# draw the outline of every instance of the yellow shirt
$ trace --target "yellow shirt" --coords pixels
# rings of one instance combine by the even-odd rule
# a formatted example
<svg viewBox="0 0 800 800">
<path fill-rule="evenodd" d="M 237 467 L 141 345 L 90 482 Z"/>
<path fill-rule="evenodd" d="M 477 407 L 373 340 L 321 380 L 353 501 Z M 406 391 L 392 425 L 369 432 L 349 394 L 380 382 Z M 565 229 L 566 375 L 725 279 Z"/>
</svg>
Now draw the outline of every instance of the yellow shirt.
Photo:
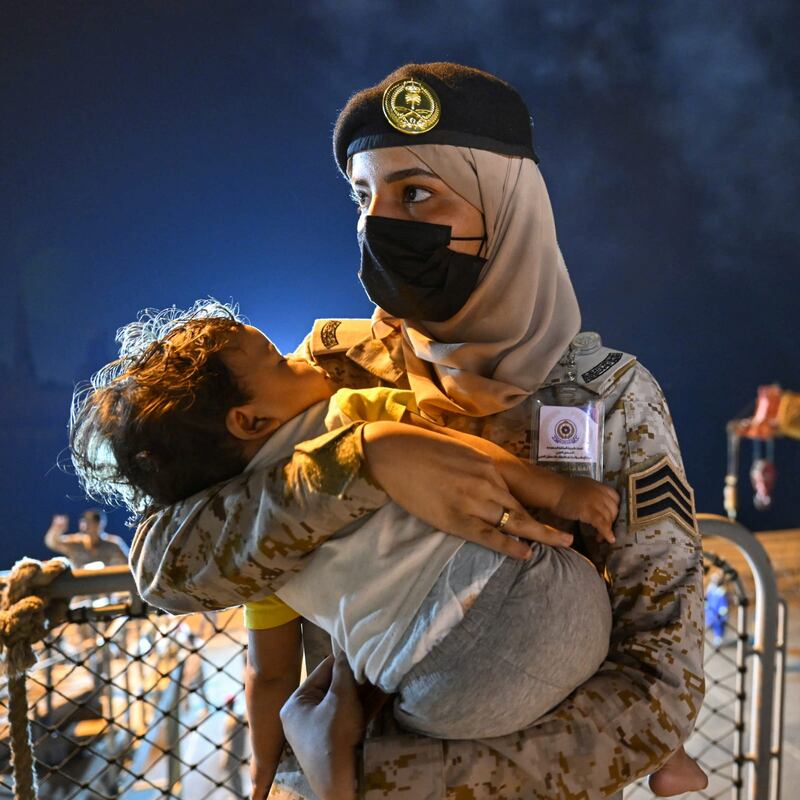
<svg viewBox="0 0 800 800">
<path fill-rule="evenodd" d="M 372 422 L 377 421 L 400 421 L 406 410 L 416 413 L 418 409 L 412 391 L 395 389 L 388 387 L 374 387 L 360 390 L 342 389 L 336 392 L 331 399 L 327 421 L 336 420 L 336 427 L 347 424 L 352 421 Z M 245 627 L 250 630 L 262 630 L 274 628 L 292 621 L 301 616 L 274 594 L 261 600 L 248 602 L 244 607 Z"/>
<path fill-rule="evenodd" d="M 336 392 L 331 399 L 331 405 L 336 406 L 347 421 L 361 421 L 365 422 L 384 421 L 400 421 L 406 410 L 417 414 L 418 410 L 413 391 L 386 387 L 372 387 L 358 390 L 350 389 L 342 389 Z"/>
</svg>

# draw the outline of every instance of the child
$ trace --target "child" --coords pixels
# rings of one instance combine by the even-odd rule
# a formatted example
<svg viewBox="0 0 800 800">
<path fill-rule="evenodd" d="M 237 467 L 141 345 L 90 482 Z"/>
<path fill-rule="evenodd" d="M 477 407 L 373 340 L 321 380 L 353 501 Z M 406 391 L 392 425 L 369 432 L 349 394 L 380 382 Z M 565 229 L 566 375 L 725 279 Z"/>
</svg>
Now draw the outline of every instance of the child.
<svg viewBox="0 0 800 800">
<path fill-rule="evenodd" d="M 254 755 L 253 776 L 259 792 L 268 790 L 284 743 L 278 712 L 299 681 L 301 615 L 321 625 L 345 653 L 357 677 L 398 696 L 394 713 L 407 728 L 445 738 L 487 738 L 529 725 L 596 671 L 605 658 L 610 628 L 610 609 L 605 586 L 590 563 L 570 549 L 534 546 L 527 562 L 514 561 L 431 528 L 390 502 L 365 520 L 358 520 L 316 550 L 308 565 L 273 596 L 248 603 L 246 614 L 250 636 L 247 691 Z M 243 471 L 283 460 L 300 443 L 353 420 L 374 424 L 409 422 L 433 428 L 417 417 L 412 393 L 389 389 L 338 392 L 322 369 L 299 359 L 285 359 L 261 332 L 240 322 L 229 307 L 199 302 L 189 313 L 165 312 L 120 330 L 121 358 L 96 375 L 91 390 L 76 395 L 71 423 L 71 447 L 76 467 L 88 492 L 121 498 L 136 514 L 170 504 Z M 529 505 L 590 524 L 609 540 L 618 505 L 616 492 L 589 479 L 569 479 L 519 460 L 483 439 L 436 429 L 462 439 L 490 455 L 513 494 Z"/>
</svg>

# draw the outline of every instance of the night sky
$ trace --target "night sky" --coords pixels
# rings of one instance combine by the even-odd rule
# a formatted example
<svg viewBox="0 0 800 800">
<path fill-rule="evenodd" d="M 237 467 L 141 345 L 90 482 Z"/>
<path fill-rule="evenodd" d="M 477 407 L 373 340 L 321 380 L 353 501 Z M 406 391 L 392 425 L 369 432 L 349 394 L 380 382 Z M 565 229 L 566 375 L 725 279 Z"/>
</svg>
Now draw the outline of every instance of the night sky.
<svg viewBox="0 0 800 800">
<path fill-rule="evenodd" d="M 0 316 L 1 570 L 22 555 L 44 556 L 41 536 L 54 512 L 76 515 L 87 506 L 73 477 L 60 470 L 71 387 L 114 356 L 114 331 L 144 307 L 183 306 L 208 295 L 235 302 L 285 350 L 297 344 L 316 317 L 368 316 L 372 307 L 358 283 L 354 209 L 331 156 L 330 137 L 335 116 L 351 94 L 408 61 L 453 60 L 490 70 L 517 86 L 532 111 L 536 147 L 552 199 L 561 246 L 583 310 L 584 328 L 600 331 L 606 344 L 635 354 L 660 380 L 671 407 L 700 510 L 720 513 L 725 460 L 725 422 L 749 405 L 760 383 L 776 382 L 800 392 L 798 169 L 800 59 L 792 31 L 800 30 L 800 6 L 790 2 L 501 2 L 330 1 L 309 3 L 94 2 L 4 3 L 0 12 L 0 259 L 6 312 Z M 746 483 L 750 446 L 743 447 L 741 520 L 758 531 L 800 525 L 800 441 L 781 440 L 776 448 L 779 479 L 773 510 L 754 513 Z M 124 512 L 115 513 L 110 527 L 129 538 Z"/>
</svg>

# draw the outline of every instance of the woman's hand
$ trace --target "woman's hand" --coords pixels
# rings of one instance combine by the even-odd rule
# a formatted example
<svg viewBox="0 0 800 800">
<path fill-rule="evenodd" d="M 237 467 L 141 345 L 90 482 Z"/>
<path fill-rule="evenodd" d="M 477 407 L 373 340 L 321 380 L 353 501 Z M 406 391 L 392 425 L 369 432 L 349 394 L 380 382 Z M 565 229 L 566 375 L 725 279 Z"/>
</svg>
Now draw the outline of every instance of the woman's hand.
<svg viewBox="0 0 800 800">
<path fill-rule="evenodd" d="M 323 661 L 290 697 L 281 710 L 280 717 L 286 738 L 290 744 L 312 788 L 321 800 L 351 800 L 355 798 L 356 767 L 355 748 L 363 738 L 366 721 L 355 680 L 344 655 L 340 654 L 336 659 L 330 656 Z"/>
<path fill-rule="evenodd" d="M 394 501 L 410 513 L 438 529 L 480 544 L 500 553 L 522 559 L 529 557 L 530 549 L 526 542 L 516 540 L 508 534 L 550 545 L 567 546 L 572 543 L 572 536 L 535 521 L 513 496 L 490 456 L 457 439 L 434 431 L 396 422 L 366 423 L 363 429 L 364 450 L 368 466 L 374 478 Z M 506 509 L 511 514 L 501 533 L 496 527 Z"/>
</svg>

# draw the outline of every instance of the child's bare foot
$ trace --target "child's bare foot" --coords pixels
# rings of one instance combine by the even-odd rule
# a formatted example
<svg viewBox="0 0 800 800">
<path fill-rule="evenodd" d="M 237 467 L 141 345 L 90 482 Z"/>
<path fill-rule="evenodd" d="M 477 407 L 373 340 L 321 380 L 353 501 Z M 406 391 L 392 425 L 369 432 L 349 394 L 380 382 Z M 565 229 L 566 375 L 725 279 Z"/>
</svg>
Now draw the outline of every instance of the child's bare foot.
<svg viewBox="0 0 800 800">
<path fill-rule="evenodd" d="M 706 788 L 708 784 L 708 777 L 696 761 L 689 756 L 681 746 L 659 770 L 651 775 L 649 779 L 649 787 L 657 797 L 669 797 L 687 792 L 700 791 Z"/>
</svg>

